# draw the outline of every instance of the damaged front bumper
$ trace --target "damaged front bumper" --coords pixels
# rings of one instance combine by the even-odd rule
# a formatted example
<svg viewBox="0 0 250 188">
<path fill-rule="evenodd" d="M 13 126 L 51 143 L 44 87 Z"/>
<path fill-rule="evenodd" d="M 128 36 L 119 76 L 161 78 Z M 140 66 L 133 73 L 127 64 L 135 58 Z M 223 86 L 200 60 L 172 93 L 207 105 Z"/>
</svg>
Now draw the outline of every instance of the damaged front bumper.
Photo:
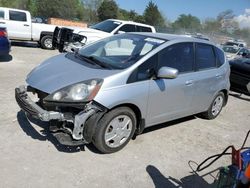
<svg viewBox="0 0 250 188">
<path fill-rule="evenodd" d="M 64 122 L 60 128 L 53 129 L 52 132 L 60 143 L 66 145 L 76 145 L 80 143 L 80 142 L 85 143 L 84 141 L 84 137 L 83 133 L 85 124 L 88 119 L 94 114 L 102 110 L 97 107 L 90 102 L 90 103 L 86 104 L 85 108 L 77 114 L 73 116 L 69 116 L 65 113 L 54 111 L 49 111 L 45 110 L 38 105 L 38 104 L 31 100 L 27 93 L 27 89 L 25 86 L 21 86 L 15 89 L 15 97 L 18 104 L 23 111 L 28 114 L 32 117 L 40 120 L 48 122 L 48 121 L 55 120 L 62 122 Z M 67 128 L 69 127 L 64 126 L 66 122 L 73 123 L 73 129 Z"/>
</svg>

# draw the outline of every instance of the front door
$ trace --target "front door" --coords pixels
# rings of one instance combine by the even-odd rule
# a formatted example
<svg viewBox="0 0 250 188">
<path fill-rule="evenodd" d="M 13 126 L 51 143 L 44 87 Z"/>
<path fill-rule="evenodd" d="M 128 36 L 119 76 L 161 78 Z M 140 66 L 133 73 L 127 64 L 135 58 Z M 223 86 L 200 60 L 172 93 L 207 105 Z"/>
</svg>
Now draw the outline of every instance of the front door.
<svg viewBox="0 0 250 188">
<path fill-rule="evenodd" d="M 9 17 L 7 21 L 6 20 L 6 25 L 8 33 L 10 39 L 29 40 L 31 40 L 31 21 L 30 16 L 27 15 L 26 12 L 20 11 L 9 10 L 9 14 L 8 15 Z"/>
<path fill-rule="evenodd" d="M 150 83 L 149 93 L 148 112 L 147 116 L 148 121 L 147 125 L 151 125 L 171 120 L 191 114 L 192 114 L 192 104 L 194 93 L 195 82 L 194 71 L 194 47 L 193 43 L 180 43 L 169 46 L 161 51 L 158 55 L 158 69 L 164 66 L 168 67 L 175 68 L 180 72 L 177 78 L 171 79 L 159 79 L 151 80 Z"/>
</svg>

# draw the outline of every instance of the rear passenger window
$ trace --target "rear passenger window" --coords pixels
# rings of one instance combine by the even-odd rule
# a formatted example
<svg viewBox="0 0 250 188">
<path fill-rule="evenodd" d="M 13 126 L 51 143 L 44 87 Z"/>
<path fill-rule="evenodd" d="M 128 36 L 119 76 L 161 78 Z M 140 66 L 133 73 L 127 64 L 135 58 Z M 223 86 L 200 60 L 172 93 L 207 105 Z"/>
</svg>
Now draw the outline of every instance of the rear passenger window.
<svg viewBox="0 0 250 188">
<path fill-rule="evenodd" d="M 159 53 L 159 68 L 165 66 L 177 69 L 180 73 L 189 72 L 193 71 L 194 60 L 194 56 L 193 43 L 178 43 L 180 44 L 175 44 L 166 48 Z"/>
<path fill-rule="evenodd" d="M 5 14 L 3 10 L 0 10 L 0 19 L 4 19 L 6 17 L 4 16 Z"/>
<path fill-rule="evenodd" d="M 148 27 L 140 26 L 136 26 L 136 32 L 152 32 L 152 29 Z"/>
<path fill-rule="evenodd" d="M 211 45 L 203 44 L 198 44 L 200 43 L 196 44 L 196 65 L 198 70 L 208 69 L 211 68 L 216 67 L 216 61 L 215 56 L 213 51 L 213 47 Z"/>
<path fill-rule="evenodd" d="M 224 64 L 225 60 L 224 52 L 218 48 L 216 47 L 215 46 L 215 50 L 217 62 L 217 67 L 219 67 Z"/>
<path fill-rule="evenodd" d="M 135 25 L 127 24 L 125 25 L 123 25 L 119 30 L 119 31 L 130 32 L 135 32 Z"/>
<path fill-rule="evenodd" d="M 27 21 L 26 14 L 25 12 L 13 11 L 10 10 L 9 13 L 9 19 L 15 21 Z"/>
</svg>

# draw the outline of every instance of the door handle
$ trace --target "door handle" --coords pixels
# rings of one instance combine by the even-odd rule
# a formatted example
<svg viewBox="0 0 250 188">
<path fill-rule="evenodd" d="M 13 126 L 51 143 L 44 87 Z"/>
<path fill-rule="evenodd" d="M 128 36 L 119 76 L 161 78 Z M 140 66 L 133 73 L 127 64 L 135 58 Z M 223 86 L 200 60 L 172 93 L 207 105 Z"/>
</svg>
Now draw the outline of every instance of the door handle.
<svg viewBox="0 0 250 188">
<path fill-rule="evenodd" d="M 28 24 L 24 24 L 24 26 L 28 27 L 29 25 Z"/>
<path fill-rule="evenodd" d="M 185 86 L 186 85 L 188 86 L 193 85 L 193 80 L 189 80 L 185 82 Z"/>
<path fill-rule="evenodd" d="M 4 22 L 0 22 L 0 24 L 7 24 Z"/>
<path fill-rule="evenodd" d="M 218 74 L 217 73 L 216 78 L 218 78 L 218 79 L 222 77 L 222 75 Z"/>
</svg>

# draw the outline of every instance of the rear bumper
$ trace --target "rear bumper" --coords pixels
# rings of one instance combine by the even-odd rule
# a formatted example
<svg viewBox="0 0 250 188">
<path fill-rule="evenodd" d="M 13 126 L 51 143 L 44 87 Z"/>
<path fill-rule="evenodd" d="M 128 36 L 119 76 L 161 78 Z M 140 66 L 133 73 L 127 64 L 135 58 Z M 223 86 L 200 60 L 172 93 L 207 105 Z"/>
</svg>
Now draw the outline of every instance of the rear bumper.
<svg viewBox="0 0 250 188">
<path fill-rule="evenodd" d="M 21 86 L 15 89 L 15 97 L 18 104 L 21 109 L 32 117 L 47 122 L 53 120 L 64 122 L 62 126 L 58 127 L 50 127 L 52 134 L 54 134 L 60 143 L 66 145 L 73 145 L 81 143 L 84 143 L 84 138 L 83 133 L 85 126 L 86 121 L 94 114 L 99 111 L 101 111 L 99 108 L 91 104 L 92 103 L 87 104 L 84 110 L 73 116 L 70 116 L 65 113 L 66 114 L 59 112 L 53 111 L 49 111 L 45 110 L 33 101 L 31 99 L 27 94 L 27 90 L 25 86 Z M 72 129 L 64 125 L 68 122 L 74 125 Z"/>
</svg>

